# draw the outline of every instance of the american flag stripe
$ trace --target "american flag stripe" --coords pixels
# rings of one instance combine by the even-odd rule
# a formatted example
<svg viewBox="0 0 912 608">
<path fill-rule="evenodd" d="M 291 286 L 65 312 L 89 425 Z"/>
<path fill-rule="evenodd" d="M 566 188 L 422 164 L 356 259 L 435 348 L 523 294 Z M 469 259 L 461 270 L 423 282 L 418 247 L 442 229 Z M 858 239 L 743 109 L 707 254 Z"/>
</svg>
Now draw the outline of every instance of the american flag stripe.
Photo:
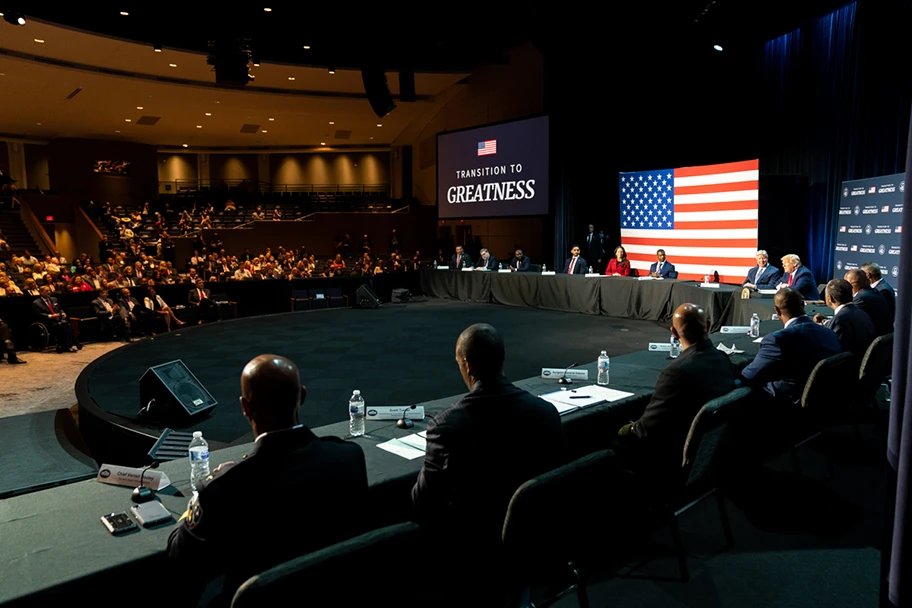
<svg viewBox="0 0 912 608">
<path fill-rule="evenodd" d="M 681 279 L 701 280 L 707 272 L 718 272 L 722 281 L 740 284 L 749 269 L 755 265 L 754 255 L 757 247 L 759 184 L 759 160 L 657 171 L 621 174 L 622 243 L 626 248 L 633 267 L 643 275 L 656 260 L 655 251 L 659 248 L 665 249 L 669 261 L 675 265 Z"/>
</svg>

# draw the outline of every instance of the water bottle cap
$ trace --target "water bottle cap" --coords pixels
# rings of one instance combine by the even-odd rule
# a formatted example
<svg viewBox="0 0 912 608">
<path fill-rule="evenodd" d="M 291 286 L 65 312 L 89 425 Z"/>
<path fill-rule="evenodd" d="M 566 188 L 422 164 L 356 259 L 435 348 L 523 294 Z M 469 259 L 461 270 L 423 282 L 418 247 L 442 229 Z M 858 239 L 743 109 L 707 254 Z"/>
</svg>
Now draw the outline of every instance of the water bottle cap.
<svg viewBox="0 0 912 608">
<path fill-rule="evenodd" d="M 602 350 L 601 353 L 602 356 L 607 356 L 606 350 Z"/>
<path fill-rule="evenodd" d="M 360 390 L 354 390 L 353 393 L 353 395 L 361 395 Z"/>
<path fill-rule="evenodd" d="M 194 431 L 193 434 L 193 438 L 201 438 L 202 436 L 202 432 L 200 431 Z"/>
</svg>

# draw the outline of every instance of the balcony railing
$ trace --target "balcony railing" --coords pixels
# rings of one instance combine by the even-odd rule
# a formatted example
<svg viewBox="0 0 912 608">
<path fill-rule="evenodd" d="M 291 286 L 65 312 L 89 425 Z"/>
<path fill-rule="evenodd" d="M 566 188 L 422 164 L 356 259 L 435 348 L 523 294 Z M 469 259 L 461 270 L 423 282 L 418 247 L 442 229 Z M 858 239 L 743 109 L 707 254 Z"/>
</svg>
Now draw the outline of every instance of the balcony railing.
<svg viewBox="0 0 912 608">
<path fill-rule="evenodd" d="M 177 195 L 190 195 L 202 193 L 223 191 L 229 193 L 238 191 L 250 194 L 293 193 L 322 194 L 389 194 L 389 184 L 276 184 L 249 179 L 178 179 L 159 182 L 159 192 Z"/>
</svg>

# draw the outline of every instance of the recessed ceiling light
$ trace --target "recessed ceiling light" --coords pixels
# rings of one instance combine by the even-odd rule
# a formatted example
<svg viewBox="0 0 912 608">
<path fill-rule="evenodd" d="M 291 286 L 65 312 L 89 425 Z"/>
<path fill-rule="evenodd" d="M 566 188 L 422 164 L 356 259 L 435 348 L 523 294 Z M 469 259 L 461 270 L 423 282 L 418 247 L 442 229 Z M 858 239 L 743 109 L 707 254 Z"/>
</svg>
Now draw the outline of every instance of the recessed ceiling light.
<svg viewBox="0 0 912 608">
<path fill-rule="evenodd" d="M 333 121 L 329 121 L 330 126 L 331 125 L 333 125 L 336 123 Z"/>
<path fill-rule="evenodd" d="M 275 121 L 275 118 L 273 117 L 269 117 L 268 120 L 271 121 Z"/>
<path fill-rule="evenodd" d="M 183 142 L 182 147 L 187 148 L 188 146 L 188 144 L 187 143 L 184 143 Z"/>
<path fill-rule="evenodd" d="M 321 147 L 322 146 L 324 146 L 327 144 L 324 142 L 320 142 Z"/>
<path fill-rule="evenodd" d="M 142 110 L 145 108 L 142 106 L 137 106 L 136 109 L 138 110 Z"/>
<path fill-rule="evenodd" d="M 178 67 L 177 64 L 173 63 L 171 63 L 170 62 L 169 67 L 175 68 Z"/>
<path fill-rule="evenodd" d="M 255 67 L 259 67 L 260 65 L 259 61 L 257 60 L 258 61 L 254 61 L 253 66 Z"/>
<path fill-rule="evenodd" d="M 272 12 L 272 8 L 263 8 L 264 12 Z"/>
<path fill-rule="evenodd" d="M 263 128 L 262 133 L 267 133 L 268 131 L 264 129 Z"/>
<path fill-rule="evenodd" d="M 118 130 L 115 130 L 115 133 L 119 133 L 122 131 Z"/>
<path fill-rule="evenodd" d="M 202 125 L 196 125 L 196 128 L 201 129 L 202 127 Z"/>
<path fill-rule="evenodd" d="M 38 126 L 41 126 L 42 124 L 43 123 L 40 122 L 36 123 Z"/>
<path fill-rule="evenodd" d="M 36 38 L 35 37 L 34 42 L 43 44 L 46 41 L 43 39 Z"/>
<path fill-rule="evenodd" d="M 206 116 L 211 116 L 211 113 L 210 112 L 206 112 L 205 115 Z"/>
<path fill-rule="evenodd" d="M 295 81 L 295 77 L 289 76 L 288 79 L 290 81 Z"/>
<path fill-rule="evenodd" d="M 715 50 L 720 52 L 723 51 L 723 47 L 721 45 L 717 44 L 716 43 L 713 47 Z"/>
<path fill-rule="evenodd" d="M 311 48 L 311 46 L 309 45 L 304 45 L 303 48 L 305 50 L 310 50 Z"/>
<path fill-rule="evenodd" d="M 332 75 L 333 74 L 335 74 L 335 70 L 334 67 L 330 66 L 328 69 L 328 73 Z"/>
<path fill-rule="evenodd" d="M 125 122 L 132 122 L 131 119 L 127 118 L 126 120 L 125 118 Z"/>
<path fill-rule="evenodd" d="M 371 139 L 369 140 L 373 140 L 375 138 L 372 136 L 368 138 Z"/>
<path fill-rule="evenodd" d="M 155 44 L 154 47 L 154 51 L 160 53 L 162 52 L 162 46 L 159 44 Z"/>
<path fill-rule="evenodd" d="M 118 13 L 122 16 L 129 16 L 129 12 L 125 11 L 120 11 L 120 13 Z"/>
<path fill-rule="evenodd" d="M 376 127 L 377 126 L 378 127 L 382 127 L 382 123 L 377 123 Z"/>
</svg>

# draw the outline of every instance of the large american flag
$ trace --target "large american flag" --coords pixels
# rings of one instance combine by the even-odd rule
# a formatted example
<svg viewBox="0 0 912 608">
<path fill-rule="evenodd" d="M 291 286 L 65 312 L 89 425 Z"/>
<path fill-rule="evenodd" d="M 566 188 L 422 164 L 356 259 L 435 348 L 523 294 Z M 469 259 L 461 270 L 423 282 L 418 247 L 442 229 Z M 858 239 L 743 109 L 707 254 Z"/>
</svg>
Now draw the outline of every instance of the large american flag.
<svg viewBox="0 0 912 608">
<path fill-rule="evenodd" d="M 721 282 L 741 284 L 750 268 L 754 267 L 757 247 L 759 160 L 665 170 L 620 173 L 621 239 L 633 267 L 643 276 L 656 260 L 656 249 L 665 249 L 669 262 L 675 265 L 681 279 L 702 280 L 706 273 L 719 272 Z"/>
<path fill-rule="evenodd" d="M 481 156 L 490 155 L 496 154 L 497 149 L 496 146 L 496 139 L 494 140 L 487 140 L 482 142 L 478 142 L 477 156 Z"/>
</svg>

